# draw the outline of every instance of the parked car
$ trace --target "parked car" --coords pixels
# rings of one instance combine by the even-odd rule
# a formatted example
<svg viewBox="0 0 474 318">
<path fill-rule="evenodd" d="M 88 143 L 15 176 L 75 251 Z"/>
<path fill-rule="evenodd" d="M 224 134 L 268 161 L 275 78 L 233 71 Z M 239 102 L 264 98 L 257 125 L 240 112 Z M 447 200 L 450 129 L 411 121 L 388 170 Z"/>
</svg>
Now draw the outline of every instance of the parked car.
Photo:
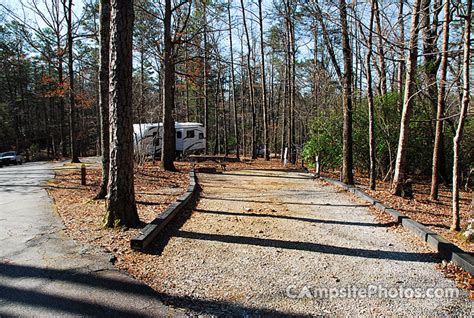
<svg viewBox="0 0 474 318">
<path fill-rule="evenodd" d="M 1 154 L 0 155 L 0 159 L 3 165 L 15 164 L 16 165 L 20 164 L 21 165 L 24 161 L 23 157 L 20 155 L 15 152 L 17 151 L 8 151 L 10 152 L 5 152 Z"/>
</svg>

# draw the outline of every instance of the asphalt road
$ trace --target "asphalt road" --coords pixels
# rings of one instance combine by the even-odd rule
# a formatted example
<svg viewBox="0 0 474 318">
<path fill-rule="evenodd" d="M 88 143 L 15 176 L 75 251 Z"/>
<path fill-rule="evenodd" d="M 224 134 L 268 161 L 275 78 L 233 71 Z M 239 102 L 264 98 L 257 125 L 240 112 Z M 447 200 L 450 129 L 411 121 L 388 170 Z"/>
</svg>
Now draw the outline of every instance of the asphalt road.
<svg viewBox="0 0 474 318">
<path fill-rule="evenodd" d="M 133 316 L 137 317 L 150 316 L 179 316 L 183 314 L 162 304 L 152 289 L 115 269 L 109 262 L 110 257 L 101 251 L 79 245 L 66 236 L 62 222 L 52 208 L 52 203 L 44 188 L 48 180 L 53 178 L 53 169 L 62 165 L 42 162 L 0 168 L 0 316 L 90 316 Z"/>
</svg>

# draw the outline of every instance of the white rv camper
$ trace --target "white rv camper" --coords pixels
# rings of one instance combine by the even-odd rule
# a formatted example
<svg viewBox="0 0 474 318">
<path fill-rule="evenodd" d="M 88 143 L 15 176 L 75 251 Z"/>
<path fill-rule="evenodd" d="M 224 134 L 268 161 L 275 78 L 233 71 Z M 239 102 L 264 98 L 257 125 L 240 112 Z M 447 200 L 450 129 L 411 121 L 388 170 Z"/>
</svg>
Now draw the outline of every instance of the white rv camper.
<svg viewBox="0 0 474 318">
<path fill-rule="evenodd" d="M 185 156 L 192 154 L 200 153 L 204 152 L 206 139 L 204 133 L 204 129 L 203 124 L 199 123 L 187 122 L 183 123 L 175 122 L 175 129 L 176 133 L 175 137 L 176 143 L 176 153 L 177 157 Z M 135 151 L 146 154 L 148 156 L 153 156 L 157 157 L 161 155 L 163 128 L 163 123 L 146 123 L 144 124 L 134 124 L 134 135 Z"/>
</svg>

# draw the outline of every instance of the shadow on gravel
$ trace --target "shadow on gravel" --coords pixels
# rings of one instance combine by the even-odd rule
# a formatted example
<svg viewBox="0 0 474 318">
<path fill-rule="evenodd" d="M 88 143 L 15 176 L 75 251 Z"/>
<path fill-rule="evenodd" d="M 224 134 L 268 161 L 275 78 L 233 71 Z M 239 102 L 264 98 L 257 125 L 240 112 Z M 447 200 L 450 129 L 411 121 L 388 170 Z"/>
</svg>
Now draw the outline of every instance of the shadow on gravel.
<svg viewBox="0 0 474 318">
<path fill-rule="evenodd" d="M 231 198 L 224 198 L 216 197 L 202 196 L 201 198 L 209 200 L 230 201 L 246 202 L 253 203 L 265 203 L 294 205 L 313 206 L 337 207 L 369 207 L 373 205 L 367 204 L 332 204 L 328 203 L 320 204 L 313 203 L 297 202 L 282 202 L 280 201 L 276 202 L 272 201 L 256 200 L 241 199 Z"/>
<path fill-rule="evenodd" d="M 300 176 L 291 176 L 271 175 L 265 175 L 253 174 L 233 173 L 221 172 L 223 173 L 219 173 L 219 175 L 226 176 L 246 177 L 259 177 L 271 179 L 274 178 L 289 179 L 293 179 L 310 180 L 315 179 L 311 176 L 306 177 Z M 271 171 L 273 170 L 269 170 L 267 171 Z"/>
<path fill-rule="evenodd" d="M 291 318 L 304 317 L 313 317 L 313 315 L 306 315 L 261 308 L 250 307 L 224 301 L 220 301 L 201 299 L 186 297 L 166 296 L 162 295 L 165 303 L 176 307 L 189 309 L 202 314 L 211 315 L 217 317 L 287 317 Z"/>
<path fill-rule="evenodd" d="M 288 241 L 273 239 L 249 237 L 245 236 L 231 235 L 200 233 L 184 231 L 179 231 L 174 235 L 177 237 L 200 240 L 213 241 L 236 244 L 253 245 L 257 246 L 279 248 L 293 250 L 299 250 L 319 253 L 341 255 L 356 257 L 402 261 L 433 263 L 437 261 L 434 258 L 435 254 L 431 253 L 417 253 L 362 249 L 358 248 L 350 248 L 307 242 Z"/>
<path fill-rule="evenodd" d="M 168 305 L 201 313 L 220 316 L 225 315 L 259 315 L 281 317 L 303 317 L 305 316 L 271 310 L 242 306 L 232 303 L 188 297 L 179 297 L 157 292 L 142 283 L 132 281 L 100 276 L 100 272 L 96 273 L 86 273 L 75 270 L 62 270 L 5 263 L 0 263 L 0 277 L 15 279 L 39 279 L 60 281 L 90 288 L 90 294 L 102 290 L 108 291 L 116 297 L 120 294 L 126 300 L 128 296 L 138 296 L 147 300 L 161 302 Z M 106 302 L 103 298 L 93 302 L 80 299 L 80 294 L 75 298 L 58 295 L 53 295 L 37 290 L 8 286 L 0 282 L 0 304 L 12 304 L 37 308 L 50 309 L 57 314 L 64 313 L 83 316 L 105 317 L 150 317 L 154 314 L 150 312 L 146 314 L 132 309 L 116 308 Z M 10 315 L 0 312 L 1 317 Z"/>
<path fill-rule="evenodd" d="M 218 211 L 198 209 L 194 209 L 195 212 L 211 214 L 223 215 L 232 216 L 244 216 L 253 217 L 272 218 L 290 220 L 300 221 L 312 223 L 329 224 L 333 224 L 353 226 L 372 227 L 390 227 L 399 223 L 395 222 L 391 222 L 382 224 L 380 223 L 373 223 L 355 222 L 345 221 L 331 220 L 317 219 L 297 217 L 282 215 L 275 214 L 253 213 L 231 212 Z"/>
</svg>

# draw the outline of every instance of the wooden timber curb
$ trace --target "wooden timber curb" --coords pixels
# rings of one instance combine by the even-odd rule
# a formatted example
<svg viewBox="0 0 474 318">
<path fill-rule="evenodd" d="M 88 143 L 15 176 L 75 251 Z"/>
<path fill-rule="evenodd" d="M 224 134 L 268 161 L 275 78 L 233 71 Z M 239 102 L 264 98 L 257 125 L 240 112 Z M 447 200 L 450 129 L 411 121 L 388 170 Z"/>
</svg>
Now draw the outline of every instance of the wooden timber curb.
<svg viewBox="0 0 474 318">
<path fill-rule="evenodd" d="M 132 249 L 141 251 L 145 251 L 150 244 L 166 226 L 178 213 L 184 209 L 191 200 L 197 190 L 197 186 L 195 170 L 194 169 L 189 172 L 189 185 L 187 191 L 178 198 L 175 202 L 171 204 L 151 222 L 142 229 L 139 234 L 130 241 Z"/>
<path fill-rule="evenodd" d="M 474 258 L 472 254 L 464 251 L 425 226 L 415 221 L 394 209 L 386 206 L 357 187 L 345 184 L 335 179 L 325 177 L 319 178 L 344 189 L 349 192 L 350 192 L 374 206 L 376 208 L 391 215 L 395 222 L 400 224 L 425 242 L 438 253 L 441 258 L 454 263 L 472 275 L 474 275 Z"/>
</svg>

